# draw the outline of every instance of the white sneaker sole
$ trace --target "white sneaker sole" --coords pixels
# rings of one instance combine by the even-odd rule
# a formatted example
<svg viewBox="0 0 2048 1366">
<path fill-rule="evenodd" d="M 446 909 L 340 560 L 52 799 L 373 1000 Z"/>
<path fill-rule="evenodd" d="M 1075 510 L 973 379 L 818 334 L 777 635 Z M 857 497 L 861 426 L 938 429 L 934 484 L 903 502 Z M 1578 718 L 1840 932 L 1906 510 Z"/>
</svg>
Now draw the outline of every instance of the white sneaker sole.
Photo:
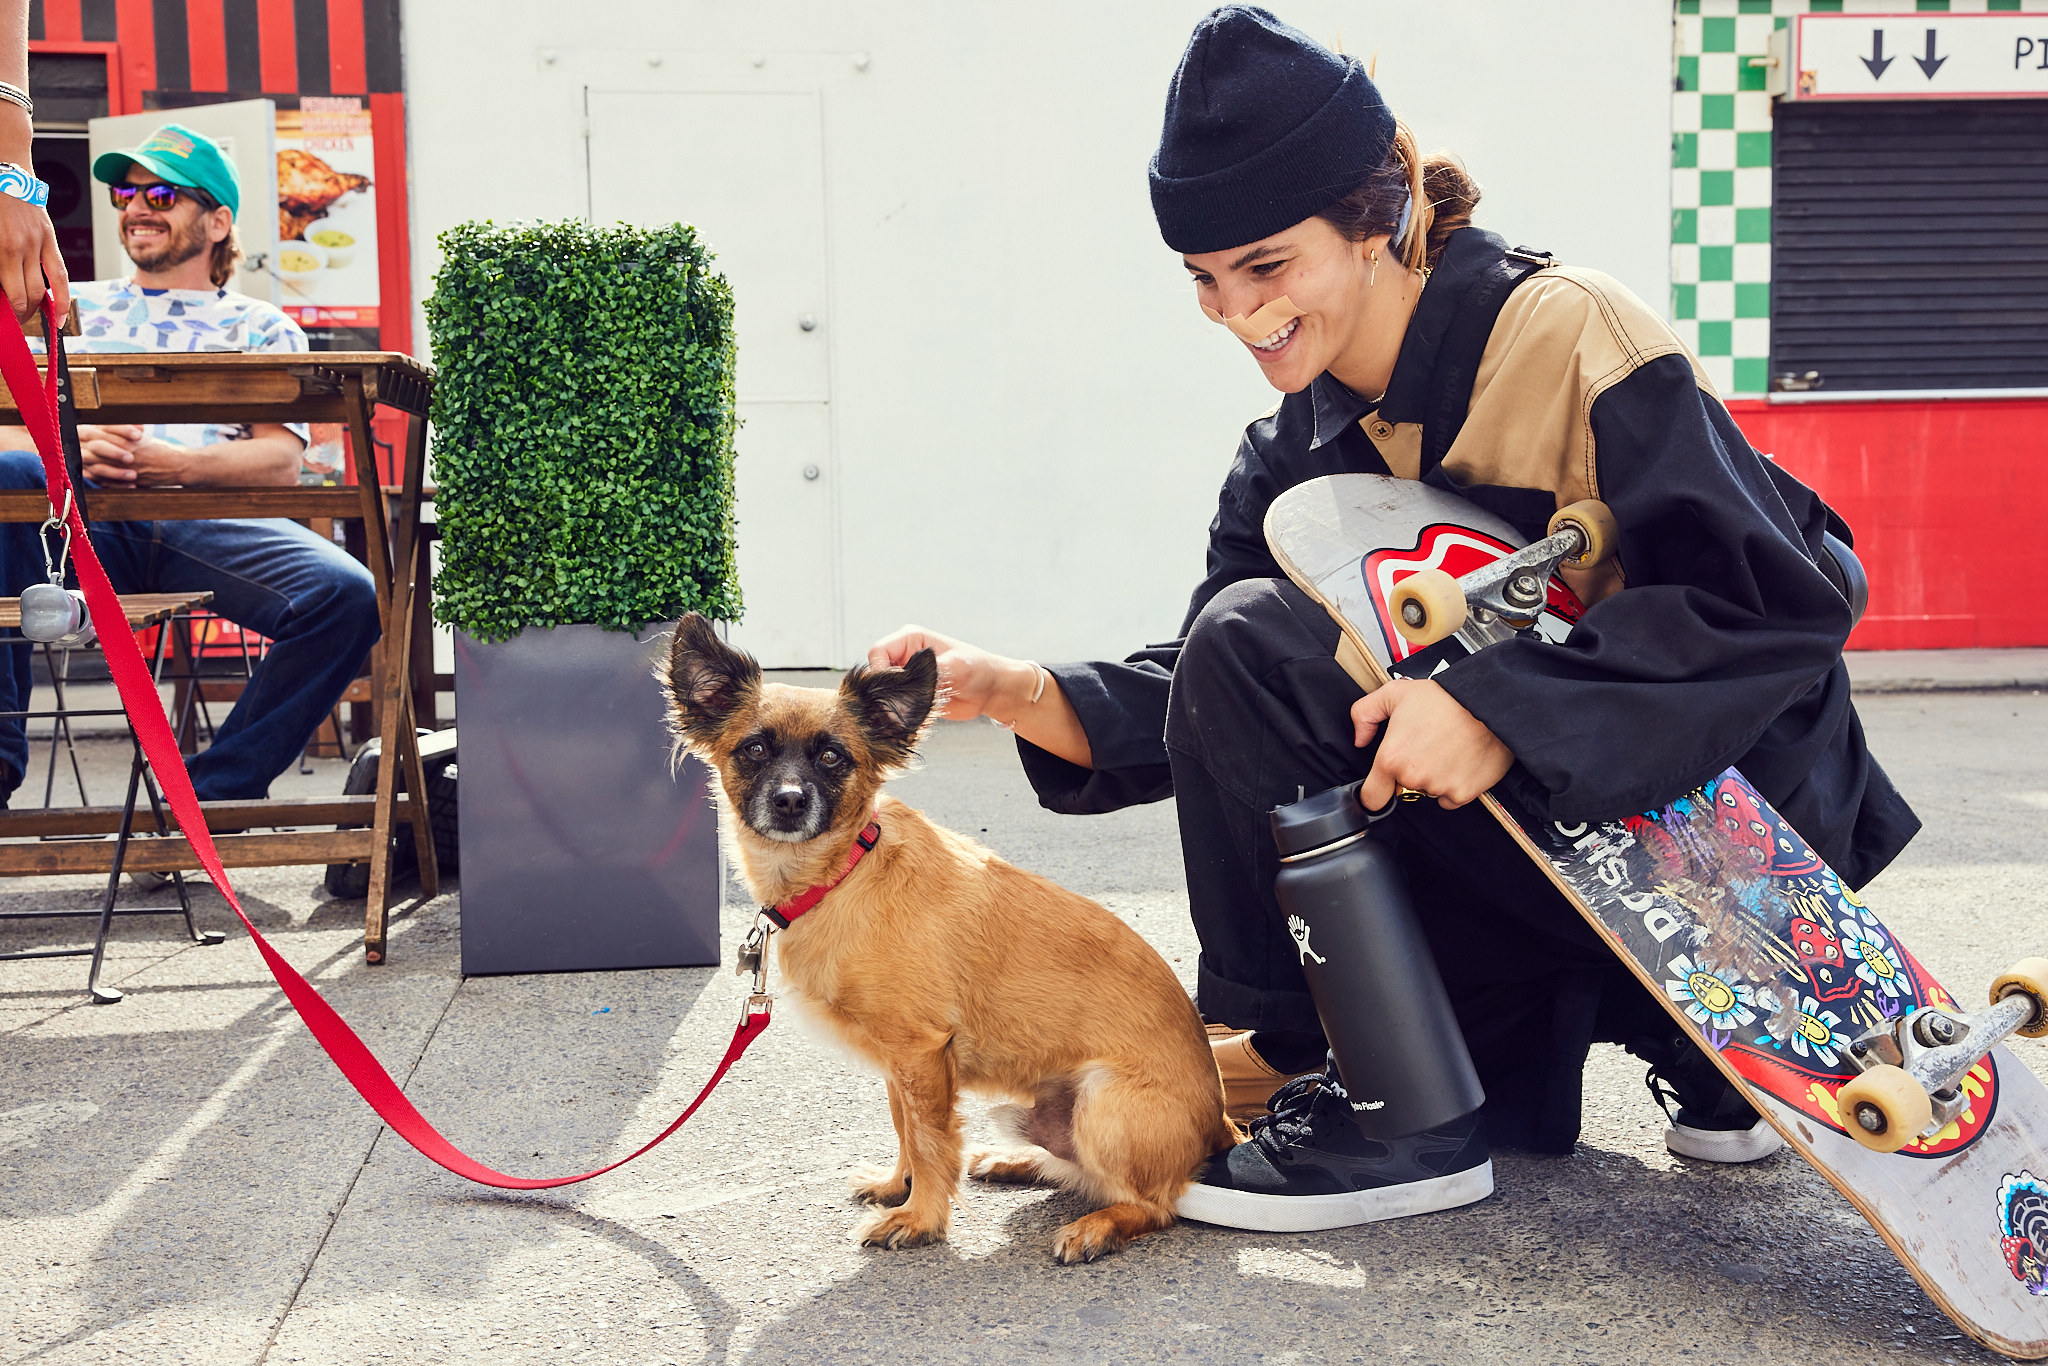
<svg viewBox="0 0 2048 1366">
<path fill-rule="evenodd" d="M 1761 1118 L 1751 1128 L 1744 1130 L 1714 1131 L 1679 1125 L 1667 1127 L 1664 1137 L 1667 1149 L 1676 1154 L 1698 1160 L 1727 1164 L 1749 1163 L 1772 1155 L 1786 1146 L 1783 1137 Z"/>
<path fill-rule="evenodd" d="M 1493 1174 L 1490 1160 L 1478 1166 L 1441 1177 L 1362 1191 L 1319 1195 L 1280 1196 L 1195 1184 L 1174 1205 L 1182 1218 L 1231 1228 L 1267 1232 L 1303 1232 L 1333 1229 L 1433 1212 L 1475 1203 L 1493 1193 Z"/>
</svg>

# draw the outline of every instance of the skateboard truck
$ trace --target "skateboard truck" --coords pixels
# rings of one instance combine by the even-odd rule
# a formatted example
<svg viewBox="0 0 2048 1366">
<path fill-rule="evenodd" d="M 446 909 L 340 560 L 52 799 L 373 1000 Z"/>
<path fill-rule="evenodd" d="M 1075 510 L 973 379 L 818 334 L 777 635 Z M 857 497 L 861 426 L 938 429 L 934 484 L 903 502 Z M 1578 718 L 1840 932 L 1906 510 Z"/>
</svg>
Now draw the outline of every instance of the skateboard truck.
<svg viewBox="0 0 2048 1366">
<path fill-rule="evenodd" d="M 1619 532 L 1607 506 L 1597 500 L 1581 500 L 1553 514 L 1546 537 L 1456 579 L 1441 569 L 1423 569 L 1401 580 L 1391 591 L 1389 602 L 1397 631 L 1416 649 L 1434 644 L 1468 627 L 1479 627 L 1474 645 L 1490 644 L 1532 626 L 1547 605 L 1549 579 L 1560 567 L 1591 568 L 1611 556 Z"/>
<path fill-rule="evenodd" d="M 1922 1007 L 1855 1039 L 1846 1052 L 1861 1074 L 1840 1087 L 1836 1103 L 1850 1135 L 1867 1148 L 1893 1153 L 1916 1139 L 1932 1137 L 1958 1118 L 1966 1105 L 1960 1084 L 1971 1069 L 1999 1044 L 2015 1033 L 2028 1037 L 2048 1036 L 2048 959 L 2032 958 L 2020 961 L 1992 985 L 1989 1007 L 1970 1016 L 1932 1006 Z"/>
</svg>

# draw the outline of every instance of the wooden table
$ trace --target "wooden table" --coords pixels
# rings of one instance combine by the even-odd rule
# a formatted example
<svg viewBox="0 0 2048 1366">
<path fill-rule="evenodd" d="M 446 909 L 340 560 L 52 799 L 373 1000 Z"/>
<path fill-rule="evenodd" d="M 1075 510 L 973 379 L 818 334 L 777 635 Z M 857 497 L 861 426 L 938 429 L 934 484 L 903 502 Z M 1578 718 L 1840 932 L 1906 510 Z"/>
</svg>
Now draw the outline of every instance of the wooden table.
<svg viewBox="0 0 2048 1366">
<path fill-rule="evenodd" d="M 393 821 L 411 822 L 423 895 L 438 893 L 438 876 L 409 681 L 421 557 L 416 553 L 432 372 L 409 356 L 381 352 L 72 354 L 70 362 L 74 403 L 84 423 L 344 422 L 350 431 L 356 486 L 80 490 L 87 520 L 183 520 L 266 517 L 354 519 L 361 521 L 384 633 L 372 679 L 378 699 L 382 759 L 373 796 L 202 803 L 210 830 L 229 833 L 216 841 L 225 867 L 369 862 L 364 947 L 368 963 L 385 958 Z M 0 876 L 108 870 L 111 843 L 0 844 Z M 101 834 L 116 828 L 118 807 L 0 812 L 0 838 Z M 370 430 L 371 411 L 381 403 L 407 418 L 402 470 L 395 491 L 380 488 Z M 139 841 L 126 855 L 130 870 L 197 867 L 183 836 Z M 42 491 L 0 491 L 0 522 L 41 522 L 50 512 Z M 350 830 L 263 830 L 263 826 L 366 825 Z M 11 397 L 0 391 L 0 425 L 18 421 Z"/>
</svg>

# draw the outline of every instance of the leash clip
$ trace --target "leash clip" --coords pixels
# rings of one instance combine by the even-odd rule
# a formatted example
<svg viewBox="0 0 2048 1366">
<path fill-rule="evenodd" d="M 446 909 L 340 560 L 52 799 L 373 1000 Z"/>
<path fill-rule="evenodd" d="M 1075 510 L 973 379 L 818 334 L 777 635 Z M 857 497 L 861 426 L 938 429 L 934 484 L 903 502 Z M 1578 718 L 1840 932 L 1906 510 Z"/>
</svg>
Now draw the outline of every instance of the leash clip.
<svg viewBox="0 0 2048 1366">
<path fill-rule="evenodd" d="M 741 1022 L 743 1026 L 756 1015 L 769 1014 L 772 998 L 767 989 L 767 951 L 774 929 L 765 913 L 758 915 L 752 928 L 736 954 L 736 976 L 752 976 L 751 990 L 743 1007 Z"/>
<path fill-rule="evenodd" d="M 42 523 L 39 532 L 39 545 L 42 550 L 50 583 L 62 586 L 71 553 L 73 533 L 69 521 L 74 501 L 74 490 L 66 486 L 63 511 L 58 513 L 53 506 L 52 515 Z M 52 531 L 60 531 L 62 536 L 62 550 L 56 558 L 52 559 L 48 537 Z"/>
<path fill-rule="evenodd" d="M 752 976 L 754 993 L 765 992 L 766 952 L 768 940 L 773 931 L 764 915 L 757 915 L 754 925 L 736 953 L 735 976 Z"/>
</svg>

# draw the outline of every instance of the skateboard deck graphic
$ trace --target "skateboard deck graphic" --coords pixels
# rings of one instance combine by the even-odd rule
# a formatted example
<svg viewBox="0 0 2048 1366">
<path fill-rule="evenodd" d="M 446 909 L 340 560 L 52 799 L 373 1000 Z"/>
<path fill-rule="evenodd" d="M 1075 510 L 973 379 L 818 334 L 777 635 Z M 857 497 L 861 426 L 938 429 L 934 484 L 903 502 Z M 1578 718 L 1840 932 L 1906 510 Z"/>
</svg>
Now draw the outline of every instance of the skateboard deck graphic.
<svg viewBox="0 0 2048 1366">
<path fill-rule="evenodd" d="M 1849 1136 L 1835 1093 L 1860 1071 L 1846 1053 L 1852 1040 L 1923 1005 L 1968 1011 L 1975 1002 L 1957 1002 L 1735 769 L 1657 810 L 1600 825 L 1560 824 L 1498 792 L 1483 801 L 1636 976 L 1802 1156 L 1862 1212 L 1936 1303 L 1972 1337 L 2001 1353 L 2030 1360 L 2048 1356 L 2048 1088 L 2001 1044 L 1963 1079 L 1963 1113 L 1939 1133 L 1893 1154 L 1874 1152 Z M 1396 676 L 1426 677 L 1485 639 L 1470 631 L 1416 651 L 1394 627 L 1387 594 L 1404 576 L 1432 566 L 1462 575 L 1525 544 L 1511 526 L 1455 495 L 1412 481 L 1362 474 L 1329 476 L 1289 489 L 1269 509 L 1265 536 L 1284 571 L 1340 621 L 1349 644 L 1345 664 L 1368 691 Z M 1535 633 L 1561 641 L 1582 609 L 1570 590 L 1554 576 Z"/>
</svg>

